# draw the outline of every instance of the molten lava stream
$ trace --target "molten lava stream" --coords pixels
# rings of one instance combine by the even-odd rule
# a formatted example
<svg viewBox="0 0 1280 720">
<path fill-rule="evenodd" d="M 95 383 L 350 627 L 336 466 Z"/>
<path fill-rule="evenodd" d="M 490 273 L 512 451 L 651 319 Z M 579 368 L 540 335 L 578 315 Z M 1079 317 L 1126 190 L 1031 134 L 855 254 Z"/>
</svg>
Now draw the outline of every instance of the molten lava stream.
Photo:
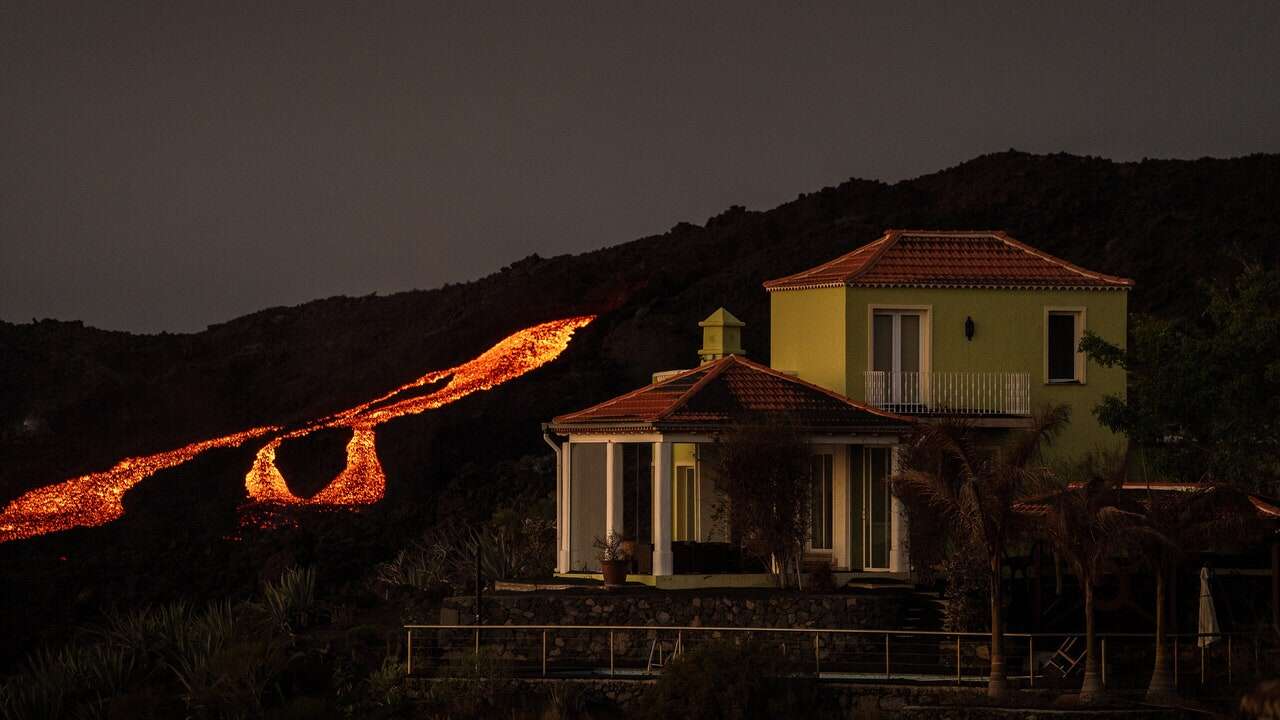
<svg viewBox="0 0 1280 720">
<path fill-rule="evenodd" d="M 375 399 L 323 419 L 304 429 L 296 430 L 274 439 L 260 450 L 244 481 L 251 503 L 320 506 L 362 505 L 376 503 L 385 494 L 386 478 L 377 456 L 374 428 L 390 420 L 438 408 L 476 392 L 486 390 L 516 378 L 553 360 L 566 349 L 575 331 L 591 322 L 595 316 L 585 316 L 544 323 L 512 334 L 470 361 L 449 369 L 432 371 L 411 382 Z M 275 462 L 276 451 L 284 440 L 304 436 L 321 428 L 352 427 L 353 435 L 347 446 L 346 468 L 322 491 L 310 499 L 298 498 L 289 489 Z M 450 380 L 444 387 L 434 392 L 382 405 L 402 393 L 440 381 L 446 377 Z"/>
<path fill-rule="evenodd" d="M 210 449 L 239 446 L 246 441 L 276 431 L 277 427 L 262 427 L 211 440 L 197 442 L 177 449 L 148 456 L 123 459 L 108 470 L 69 479 L 60 483 L 31 490 L 11 502 L 0 515 L 0 543 L 65 530 L 79 526 L 99 526 L 116 519 L 123 514 L 122 496 L 139 482 L 157 472 L 180 465 Z"/>
<path fill-rule="evenodd" d="M 249 503 L 341 507 L 373 504 L 383 497 L 387 479 L 377 456 L 374 428 L 397 417 L 425 412 L 510 381 L 555 359 L 566 349 L 575 331 L 589 324 L 595 316 L 583 316 L 547 322 L 514 333 L 473 359 L 453 368 L 432 371 L 411 382 L 377 398 L 319 420 L 306 427 L 272 437 L 258 452 L 245 480 Z M 0 515 L 0 543 L 77 527 L 102 525 L 123 515 L 122 497 L 130 488 L 156 472 L 180 465 L 213 448 L 239 446 L 246 441 L 279 432 L 279 426 L 268 426 L 195 443 L 171 451 L 122 460 L 112 468 L 30 491 L 10 503 Z M 353 435 L 346 448 L 346 467 L 330 484 L 309 500 L 294 496 L 275 464 L 275 453 L 283 441 L 322 429 L 337 427 L 352 428 Z M 438 391 L 385 404 L 402 393 L 438 382 L 448 377 L 450 381 Z"/>
</svg>

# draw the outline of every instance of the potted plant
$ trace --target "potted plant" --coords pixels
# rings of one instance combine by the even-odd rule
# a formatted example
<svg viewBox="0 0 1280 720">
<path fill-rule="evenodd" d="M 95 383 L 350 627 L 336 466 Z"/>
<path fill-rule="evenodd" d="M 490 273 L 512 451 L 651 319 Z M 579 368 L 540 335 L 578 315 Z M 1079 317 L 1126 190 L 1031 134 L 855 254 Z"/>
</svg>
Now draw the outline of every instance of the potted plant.
<svg viewBox="0 0 1280 720">
<path fill-rule="evenodd" d="M 598 556 L 601 571 L 606 587 L 620 587 L 625 585 L 627 572 L 630 562 L 630 555 L 623 546 L 623 537 L 614 532 L 609 532 L 605 539 L 596 538 L 593 544 L 599 551 Z"/>
</svg>

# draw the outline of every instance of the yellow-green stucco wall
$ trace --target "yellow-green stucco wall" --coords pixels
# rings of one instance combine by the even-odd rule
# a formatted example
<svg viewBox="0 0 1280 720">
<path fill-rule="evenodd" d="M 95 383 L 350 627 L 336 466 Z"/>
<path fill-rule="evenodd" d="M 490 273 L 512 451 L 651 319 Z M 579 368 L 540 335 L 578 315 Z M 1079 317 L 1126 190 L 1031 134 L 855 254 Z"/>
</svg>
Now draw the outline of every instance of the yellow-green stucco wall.
<svg viewBox="0 0 1280 720">
<path fill-rule="evenodd" d="M 771 365 L 776 369 L 798 372 L 803 379 L 844 394 L 846 390 L 848 375 L 846 339 L 846 288 L 823 288 L 814 290 L 776 292 L 771 294 Z"/>
<path fill-rule="evenodd" d="M 1127 292 L 1111 290 L 1052 291 L 977 289 L 829 288 L 771 292 L 771 360 L 774 369 L 796 372 L 801 378 L 859 400 L 864 400 L 864 372 L 869 369 L 870 317 L 873 309 L 927 309 L 926 342 L 930 371 L 1027 372 L 1031 377 L 1031 407 L 1036 410 L 1048 403 L 1069 405 L 1073 416 L 1070 425 L 1047 453 L 1051 458 L 1075 457 L 1089 451 L 1121 448 L 1123 439 L 1099 425 L 1091 410 L 1108 394 L 1124 396 L 1125 378 L 1123 370 L 1086 363 L 1083 384 L 1047 384 L 1045 374 L 1045 309 L 1084 309 L 1084 329 L 1123 347 L 1126 339 Z M 963 327 L 968 316 L 976 323 L 973 340 L 966 339 Z"/>
</svg>

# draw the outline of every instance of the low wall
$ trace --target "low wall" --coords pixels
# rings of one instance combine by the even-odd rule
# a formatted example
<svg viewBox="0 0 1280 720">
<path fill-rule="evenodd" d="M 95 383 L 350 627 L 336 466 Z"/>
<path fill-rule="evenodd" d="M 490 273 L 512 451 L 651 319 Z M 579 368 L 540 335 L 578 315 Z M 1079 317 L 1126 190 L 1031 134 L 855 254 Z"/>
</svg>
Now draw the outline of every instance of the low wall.
<svg viewBox="0 0 1280 720">
<path fill-rule="evenodd" d="M 792 592 L 734 590 L 669 592 L 649 590 L 618 593 L 571 591 L 492 594 L 483 598 L 485 632 L 480 634 L 483 650 L 519 674 L 546 670 L 552 674 L 581 672 L 592 668 L 647 669 L 674 651 L 677 642 L 686 650 L 719 634 L 695 631 L 681 633 L 643 629 L 656 626 L 753 628 L 878 629 L 900 627 L 902 601 L 893 594 L 816 594 Z M 809 634 L 780 634 L 774 638 L 781 652 L 816 659 L 822 663 L 844 663 L 847 668 L 877 671 L 883 668 L 883 637 L 878 635 L 824 636 L 818 649 Z M 475 646 L 475 634 L 467 630 L 439 630 L 414 633 L 414 667 L 426 672 L 449 672 L 446 668 L 465 659 Z M 437 621 L 443 625 L 474 623 L 474 597 L 450 597 L 443 601 Z M 613 632 L 556 628 L 546 633 L 536 630 L 502 630 L 502 626 L 630 626 L 638 629 Z"/>
<path fill-rule="evenodd" d="M 492 625 L 660 625 L 693 626 L 892 629 L 901 626 L 901 598 L 893 594 L 826 594 L 772 591 L 691 591 L 671 592 L 651 591 L 618 593 L 566 591 L 488 594 L 483 599 L 484 623 Z M 474 597 L 452 597 L 444 599 L 438 620 L 442 624 L 470 624 L 474 618 Z"/>
</svg>

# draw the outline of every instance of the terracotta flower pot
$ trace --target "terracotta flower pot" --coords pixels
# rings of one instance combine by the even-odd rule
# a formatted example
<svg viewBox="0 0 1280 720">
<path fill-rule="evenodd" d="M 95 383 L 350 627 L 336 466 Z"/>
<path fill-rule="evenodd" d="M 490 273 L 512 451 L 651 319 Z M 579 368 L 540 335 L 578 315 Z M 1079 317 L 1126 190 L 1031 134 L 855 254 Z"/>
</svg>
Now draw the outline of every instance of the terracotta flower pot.
<svg viewBox="0 0 1280 720">
<path fill-rule="evenodd" d="M 625 585 L 629 561 L 625 560 L 600 560 L 600 567 L 606 587 L 619 587 Z"/>
</svg>

